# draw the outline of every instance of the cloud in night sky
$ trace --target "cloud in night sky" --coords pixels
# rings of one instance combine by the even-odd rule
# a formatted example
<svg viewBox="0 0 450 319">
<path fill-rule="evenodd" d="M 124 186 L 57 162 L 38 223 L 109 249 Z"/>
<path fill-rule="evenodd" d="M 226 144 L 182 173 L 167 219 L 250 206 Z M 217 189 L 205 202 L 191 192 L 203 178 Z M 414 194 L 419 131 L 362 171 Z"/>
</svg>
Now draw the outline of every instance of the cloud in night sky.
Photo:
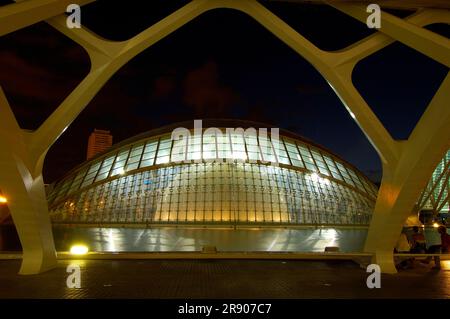
<svg viewBox="0 0 450 319">
<path fill-rule="evenodd" d="M 152 90 L 153 92 L 153 96 L 156 98 L 164 98 L 170 96 L 175 90 L 177 85 L 176 81 L 173 76 L 165 75 L 158 78 L 154 81 Z"/>
<path fill-rule="evenodd" d="M 26 91 L 26 96 L 30 99 L 48 102 L 54 102 L 54 93 L 60 91 L 64 84 L 60 82 L 60 78 L 56 75 L 51 73 L 48 69 L 31 63 L 23 59 L 12 52 L 2 51 L 0 54 L 0 61 L 2 61 L 0 68 L 0 83 L 7 85 L 9 93 L 13 95 L 23 95 Z"/>
<path fill-rule="evenodd" d="M 218 67 L 216 63 L 212 61 L 209 61 L 200 67 L 191 71 L 187 74 L 183 84 L 184 92 L 183 100 L 188 106 L 192 107 L 199 116 L 204 115 L 214 116 L 218 117 L 223 116 L 227 113 L 227 109 L 233 106 L 239 101 L 239 97 L 237 93 L 229 87 L 223 85 L 219 82 Z"/>
</svg>

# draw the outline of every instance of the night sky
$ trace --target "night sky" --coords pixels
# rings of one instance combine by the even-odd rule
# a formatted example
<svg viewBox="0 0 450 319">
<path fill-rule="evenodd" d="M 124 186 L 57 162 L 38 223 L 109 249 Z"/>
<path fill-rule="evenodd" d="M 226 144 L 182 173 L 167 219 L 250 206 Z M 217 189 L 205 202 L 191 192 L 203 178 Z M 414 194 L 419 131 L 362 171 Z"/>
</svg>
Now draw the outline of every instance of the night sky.
<svg viewBox="0 0 450 319">
<path fill-rule="evenodd" d="M 375 182 L 380 181 L 381 165 L 378 155 L 327 83 L 313 67 L 251 18 L 240 12 L 220 9 L 206 13 L 148 49 L 121 69 L 104 87 L 49 151 L 44 166 L 44 178 L 47 183 L 51 183 L 85 159 L 88 136 L 94 128 L 111 130 L 115 143 L 142 132 L 179 121 L 207 118 L 232 118 L 264 122 L 304 136 L 324 146 L 356 166 Z M 0 82 L 22 128 L 35 130 L 76 86 L 89 71 L 89 59 L 83 49 L 45 23 L 40 23 L 0 38 Z M 395 43 L 358 64 L 353 74 L 354 84 L 395 139 L 407 138 L 448 71 L 446 67 L 399 43 Z M 365 25 L 330 8 L 323 6 L 268 2 L 261 2 L 319 47 L 326 50 L 339 50 L 373 33 Z M 128 7 L 122 8 L 119 1 L 101 1 L 82 7 L 82 24 L 105 38 L 113 40 L 125 40 L 143 30 L 183 5 L 188 1 L 152 1 L 144 6 L 143 1 L 126 1 Z M 448 25 L 433 25 L 430 29 L 448 37 L 450 33 Z M 406 16 L 412 12 L 389 11 L 399 16 Z"/>
</svg>

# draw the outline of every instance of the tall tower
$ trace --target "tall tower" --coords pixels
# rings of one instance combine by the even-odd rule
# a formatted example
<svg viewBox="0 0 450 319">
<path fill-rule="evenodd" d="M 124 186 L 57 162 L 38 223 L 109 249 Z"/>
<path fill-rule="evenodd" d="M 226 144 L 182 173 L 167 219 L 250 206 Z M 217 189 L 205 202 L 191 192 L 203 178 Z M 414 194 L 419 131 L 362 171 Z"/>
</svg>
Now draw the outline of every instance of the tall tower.
<svg viewBox="0 0 450 319">
<path fill-rule="evenodd" d="M 94 129 L 94 130 L 89 137 L 88 143 L 87 154 L 87 158 L 88 160 L 98 154 L 104 151 L 110 147 L 112 146 L 113 137 L 110 133 L 110 132 L 111 131 Z"/>
</svg>

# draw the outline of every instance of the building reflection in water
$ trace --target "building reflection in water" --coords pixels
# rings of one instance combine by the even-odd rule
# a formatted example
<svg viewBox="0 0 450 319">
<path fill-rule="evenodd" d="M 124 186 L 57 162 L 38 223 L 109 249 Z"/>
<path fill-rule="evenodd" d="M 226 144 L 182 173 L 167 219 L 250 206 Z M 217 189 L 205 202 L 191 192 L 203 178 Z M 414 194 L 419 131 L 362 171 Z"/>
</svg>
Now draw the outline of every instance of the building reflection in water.
<svg viewBox="0 0 450 319">
<path fill-rule="evenodd" d="M 275 251 L 323 252 L 326 246 L 338 246 L 341 252 L 358 252 L 362 251 L 367 232 L 366 228 L 336 228 L 274 229 L 240 229 L 168 228 L 106 228 L 84 227 L 72 227 L 54 226 L 54 234 L 57 251 L 67 251 L 75 243 L 83 243 L 87 245 L 90 251 L 109 252 L 140 251 L 144 252 L 187 251 L 201 251 L 203 246 L 216 246 L 219 251 Z"/>
</svg>

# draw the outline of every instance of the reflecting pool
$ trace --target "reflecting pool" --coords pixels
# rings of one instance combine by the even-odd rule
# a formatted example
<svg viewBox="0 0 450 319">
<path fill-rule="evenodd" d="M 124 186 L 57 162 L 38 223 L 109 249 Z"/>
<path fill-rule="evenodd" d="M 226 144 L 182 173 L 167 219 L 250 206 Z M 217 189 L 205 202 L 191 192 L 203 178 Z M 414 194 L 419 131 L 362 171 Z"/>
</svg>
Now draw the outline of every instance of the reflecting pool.
<svg viewBox="0 0 450 319">
<path fill-rule="evenodd" d="M 307 228 L 303 229 L 253 228 L 224 229 L 204 228 L 104 228 L 69 226 L 53 226 L 56 249 L 60 251 L 68 251 L 72 245 L 81 243 L 87 245 L 90 251 L 109 252 L 118 252 L 122 251 L 143 252 L 194 251 L 201 251 L 203 246 L 216 246 L 218 251 L 260 251 L 323 252 L 326 246 L 338 246 L 341 252 L 362 252 L 365 239 L 367 235 L 367 229 L 361 228 Z"/>
</svg>

